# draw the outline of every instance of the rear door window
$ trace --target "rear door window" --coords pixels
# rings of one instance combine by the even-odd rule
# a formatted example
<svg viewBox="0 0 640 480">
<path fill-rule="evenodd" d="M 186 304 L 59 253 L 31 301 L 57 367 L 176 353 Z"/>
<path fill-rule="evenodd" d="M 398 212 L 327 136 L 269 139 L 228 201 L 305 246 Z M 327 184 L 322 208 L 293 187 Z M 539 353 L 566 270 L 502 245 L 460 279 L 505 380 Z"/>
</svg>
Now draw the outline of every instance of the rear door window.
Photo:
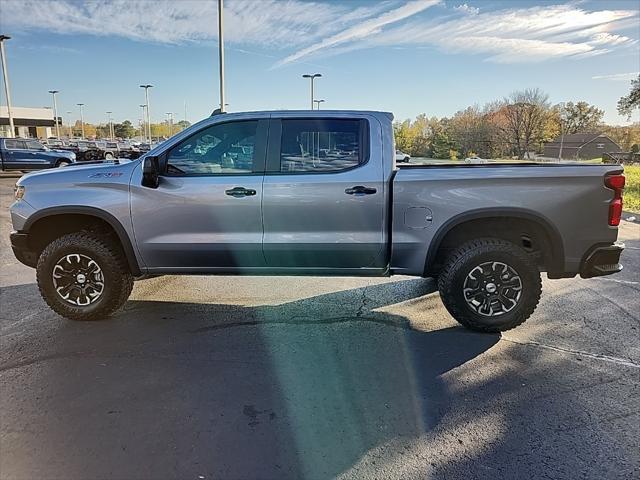
<svg viewBox="0 0 640 480">
<path fill-rule="evenodd" d="M 30 140 L 26 142 L 29 150 L 45 151 L 45 147 L 39 142 L 34 140 Z"/>
<path fill-rule="evenodd" d="M 14 150 L 19 149 L 26 149 L 25 141 L 21 140 L 15 140 L 11 139 L 13 140 L 5 140 L 5 148 L 8 149 Z"/>
<path fill-rule="evenodd" d="M 280 172 L 285 173 L 323 173 L 338 172 L 354 168 L 365 162 L 364 150 L 362 145 L 363 121 L 355 119 L 283 119 L 280 155 Z"/>
</svg>

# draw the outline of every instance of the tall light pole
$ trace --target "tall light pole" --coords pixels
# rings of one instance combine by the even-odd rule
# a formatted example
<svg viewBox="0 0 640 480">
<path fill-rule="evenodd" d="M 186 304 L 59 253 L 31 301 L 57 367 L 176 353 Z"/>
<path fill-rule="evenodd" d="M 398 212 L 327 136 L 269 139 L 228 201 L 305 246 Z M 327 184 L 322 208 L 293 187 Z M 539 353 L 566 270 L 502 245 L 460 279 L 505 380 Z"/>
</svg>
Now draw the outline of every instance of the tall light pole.
<svg viewBox="0 0 640 480">
<path fill-rule="evenodd" d="M 324 99 L 320 99 L 318 100 L 314 100 L 314 102 L 316 105 L 316 109 L 319 110 L 320 110 L 320 104 L 325 102 L 325 100 Z"/>
<path fill-rule="evenodd" d="M 172 112 L 168 112 L 166 113 L 167 117 L 167 121 L 169 128 L 169 136 L 171 137 L 173 133 L 173 114 Z"/>
<path fill-rule="evenodd" d="M 301 76 L 304 78 L 309 78 L 310 80 L 310 85 L 311 101 L 310 105 L 312 110 L 314 109 L 314 79 L 323 76 L 319 73 L 314 73 L 316 74 L 305 74 Z"/>
<path fill-rule="evenodd" d="M 54 90 L 47 91 L 52 94 L 53 100 L 53 110 L 55 126 L 56 133 L 56 137 L 59 141 L 60 137 L 59 123 L 58 120 L 57 109 L 56 94 L 60 92 L 56 90 Z"/>
<path fill-rule="evenodd" d="M 72 112 L 70 111 L 66 111 L 67 116 L 67 120 L 68 136 L 70 141 L 73 137 L 73 133 L 71 125 L 71 116 Z"/>
<path fill-rule="evenodd" d="M 0 55 L 2 66 L 3 75 L 7 105 L 10 132 L 9 133 L 9 138 L 13 138 L 15 135 L 15 128 L 13 119 L 11 102 L 10 89 L 8 75 L 6 58 L 6 54 L 4 48 L 4 41 L 9 39 L 12 37 L 5 35 L 0 35 Z"/>
<path fill-rule="evenodd" d="M 151 128 L 150 113 L 150 106 L 148 90 L 154 86 L 149 84 L 148 84 L 147 84 L 140 85 L 140 88 L 144 88 L 145 92 L 145 98 L 147 121 L 149 133 L 149 143 L 151 146 L 152 140 Z"/>
<path fill-rule="evenodd" d="M 141 134 L 144 138 L 146 142 L 148 139 L 147 135 L 146 118 L 146 104 L 140 104 L 140 108 L 141 106 L 142 112 Z"/>
<path fill-rule="evenodd" d="M 80 107 L 80 112 L 81 130 L 81 134 L 83 139 L 85 139 L 84 121 L 83 114 L 83 106 L 86 104 L 80 103 L 76 104 Z"/>
<path fill-rule="evenodd" d="M 109 131 L 110 138 L 113 142 L 114 140 L 114 135 L 112 119 L 111 114 L 114 112 L 110 111 L 107 111 L 106 113 L 108 117 L 106 118 L 108 119 Z"/>
<path fill-rule="evenodd" d="M 223 16 L 223 0 L 218 0 L 218 23 L 219 57 L 219 77 L 220 99 L 220 113 L 225 112 L 225 103 L 224 80 L 224 39 Z"/>
</svg>

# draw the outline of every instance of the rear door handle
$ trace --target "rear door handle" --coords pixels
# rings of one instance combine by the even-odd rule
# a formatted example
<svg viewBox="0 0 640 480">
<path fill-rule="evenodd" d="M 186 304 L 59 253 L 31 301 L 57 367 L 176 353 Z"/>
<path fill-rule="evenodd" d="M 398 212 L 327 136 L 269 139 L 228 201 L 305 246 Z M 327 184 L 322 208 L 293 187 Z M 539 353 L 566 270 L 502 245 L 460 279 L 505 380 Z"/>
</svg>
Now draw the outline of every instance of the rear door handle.
<svg viewBox="0 0 640 480">
<path fill-rule="evenodd" d="M 243 187 L 234 187 L 234 188 L 227 190 L 225 190 L 226 195 L 232 196 L 236 198 L 238 198 L 248 196 L 252 196 L 256 195 L 256 190 L 251 189 L 247 189 Z"/>
<path fill-rule="evenodd" d="M 377 191 L 377 189 L 372 187 L 360 186 L 356 186 L 349 188 L 345 189 L 345 193 L 347 194 L 354 195 L 366 195 L 375 194 Z"/>
</svg>

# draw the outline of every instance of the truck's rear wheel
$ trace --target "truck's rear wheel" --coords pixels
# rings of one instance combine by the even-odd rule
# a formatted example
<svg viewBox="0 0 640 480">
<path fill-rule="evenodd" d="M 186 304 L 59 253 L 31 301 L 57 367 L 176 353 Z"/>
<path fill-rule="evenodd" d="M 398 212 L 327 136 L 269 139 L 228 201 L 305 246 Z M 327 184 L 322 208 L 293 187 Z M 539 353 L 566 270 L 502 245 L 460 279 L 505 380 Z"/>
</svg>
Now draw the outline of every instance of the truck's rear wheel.
<svg viewBox="0 0 640 480">
<path fill-rule="evenodd" d="M 508 330 L 522 324 L 535 310 L 541 295 L 541 283 L 540 274 L 537 267 L 523 250 L 511 243 L 500 239 L 487 238 L 466 242 L 449 255 L 437 280 L 442 300 L 449 313 L 460 323 L 470 329 L 486 332 L 496 332 Z"/>
<path fill-rule="evenodd" d="M 127 268 L 126 263 L 116 244 L 103 236 L 88 232 L 80 232 L 65 235 L 51 242 L 40 255 L 37 265 L 37 281 L 41 295 L 49 306 L 58 314 L 72 320 L 99 320 L 107 317 L 124 305 L 133 287 L 133 278 Z"/>
</svg>

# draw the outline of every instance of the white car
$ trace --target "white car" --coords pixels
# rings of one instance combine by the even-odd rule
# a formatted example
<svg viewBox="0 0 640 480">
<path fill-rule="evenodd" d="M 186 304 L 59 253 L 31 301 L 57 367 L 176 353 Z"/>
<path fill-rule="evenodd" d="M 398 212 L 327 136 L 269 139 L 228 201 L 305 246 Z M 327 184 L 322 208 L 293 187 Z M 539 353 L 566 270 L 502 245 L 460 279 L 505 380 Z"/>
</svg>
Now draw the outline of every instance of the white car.
<svg viewBox="0 0 640 480">
<path fill-rule="evenodd" d="M 397 162 L 401 162 L 408 163 L 410 159 L 410 155 L 405 153 L 400 150 L 396 150 L 395 155 L 395 161 Z"/>
<path fill-rule="evenodd" d="M 465 163 L 470 164 L 484 164 L 488 163 L 488 160 L 477 156 L 471 156 L 473 157 L 468 157 L 464 159 Z"/>
</svg>

